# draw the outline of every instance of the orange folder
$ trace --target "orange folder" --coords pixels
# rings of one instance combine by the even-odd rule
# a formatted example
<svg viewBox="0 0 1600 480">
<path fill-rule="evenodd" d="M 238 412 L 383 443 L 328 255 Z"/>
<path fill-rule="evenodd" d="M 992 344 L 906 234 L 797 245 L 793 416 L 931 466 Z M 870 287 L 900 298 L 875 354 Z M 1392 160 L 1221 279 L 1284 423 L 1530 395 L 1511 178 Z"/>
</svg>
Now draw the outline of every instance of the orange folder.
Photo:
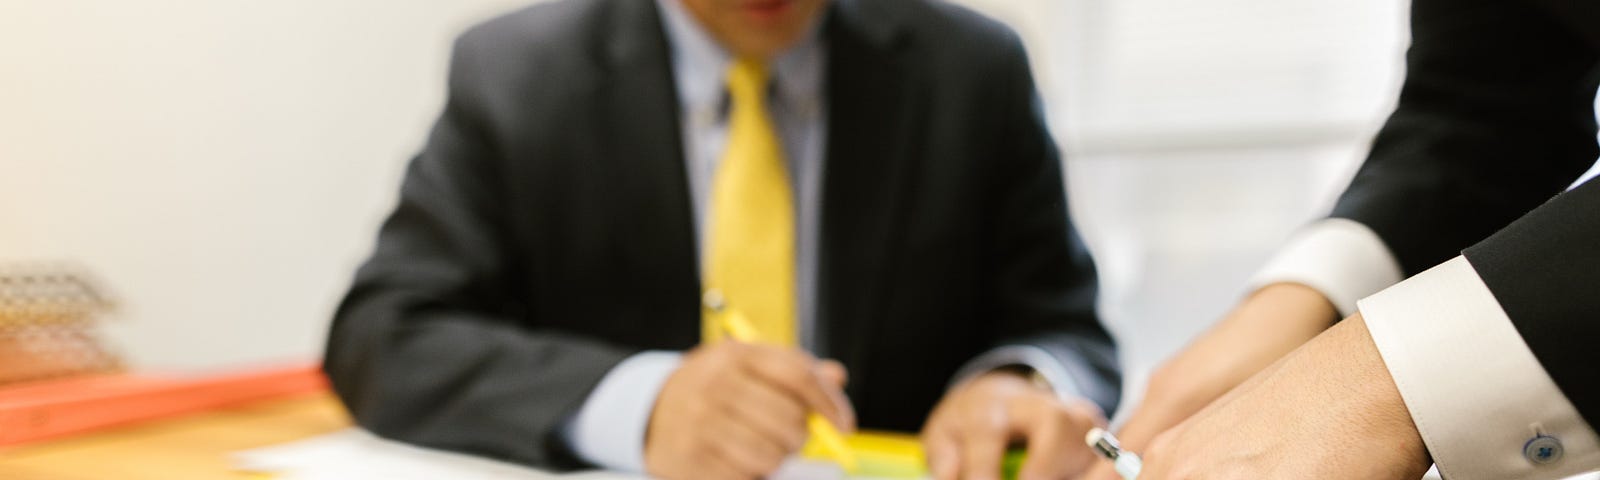
<svg viewBox="0 0 1600 480">
<path fill-rule="evenodd" d="M 9 446 L 137 422 L 203 411 L 248 402 L 324 391 L 328 388 L 326 380 L 316 365 L 311 365 L 208 376 L 169 376 L 128 374 L 98 375 L 69 379 L 45 381 L 0 389 L 0 447 Z"/>
</svg>

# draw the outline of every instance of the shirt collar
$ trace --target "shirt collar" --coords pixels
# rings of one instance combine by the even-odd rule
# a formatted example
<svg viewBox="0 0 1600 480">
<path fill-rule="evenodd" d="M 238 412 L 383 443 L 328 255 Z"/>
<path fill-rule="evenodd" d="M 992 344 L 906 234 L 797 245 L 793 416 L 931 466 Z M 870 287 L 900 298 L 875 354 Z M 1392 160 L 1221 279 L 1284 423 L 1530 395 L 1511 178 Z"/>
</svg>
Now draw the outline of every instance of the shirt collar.
<svg viewBox="0 0 1600 480">
<path fill-rule="evenodd" d="M 681 4 L 681 0 L 656 0 L 664 24 L 667 40 L 672 52 L 672 62 L 678 96 L 683 107 L 690 110 L 720 110 L 725 90 L 725 73 L 733 58 Z M 776 56 L 771 66 L 776 101 L 791 107 L 813 104 L 820 96 L 823 82 L 824 52 L 819 33 L 822 15 L 819 15 L 798 44 Z"/>
</svg>

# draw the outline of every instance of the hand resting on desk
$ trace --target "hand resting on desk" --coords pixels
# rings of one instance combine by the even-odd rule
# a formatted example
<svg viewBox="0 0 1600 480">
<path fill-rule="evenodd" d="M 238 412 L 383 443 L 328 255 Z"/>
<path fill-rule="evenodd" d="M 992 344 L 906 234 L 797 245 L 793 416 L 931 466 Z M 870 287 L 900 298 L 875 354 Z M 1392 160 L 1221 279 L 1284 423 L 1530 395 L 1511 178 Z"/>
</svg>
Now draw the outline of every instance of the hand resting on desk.
<svg viewBox="0 0 1600 480">
<path fill-rule="evenodd" d="M 669 479 L 748 480 L 763 477 L 777 470 L 788 457 L 801 449 L 807 438 L 806 417 L 813 412 L 819 413 L 845 432 L 855 431 L 855 415 L 842 390 L 846 377 L 845 369 L 836 361 L 816 359 L 799 349 L 726 341 L 694 348 L 664 384 L 649 422 L 644 453 L 646 469 L 652 476 Z"/>
</svg>

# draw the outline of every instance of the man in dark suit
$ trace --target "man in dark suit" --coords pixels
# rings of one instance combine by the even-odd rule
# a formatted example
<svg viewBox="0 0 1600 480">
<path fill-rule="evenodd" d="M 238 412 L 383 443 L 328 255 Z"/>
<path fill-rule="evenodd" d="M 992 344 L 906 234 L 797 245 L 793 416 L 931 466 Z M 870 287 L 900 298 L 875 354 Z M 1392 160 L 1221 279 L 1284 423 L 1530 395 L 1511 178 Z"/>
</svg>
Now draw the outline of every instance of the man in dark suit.
<svg viewBox="0 0 1600 480">
<path fill-rule="evenodd" d="M 1073 455 L 1040 456 L 1024 467 L 1032 475 L 1062 476 L 1084 467 L 1091 457 L 1078 438 L 1116 404 L 1118 380 L 1112 344 L 1096 317 L 1094 267 L 1068 218 L 1059 160 L 1041 115 L 1026 56 L 1011 30 L 956 6 L 922 0 L 564 0 L 531 7 L 484 23 L 462 36 L 455 46 L 446 107 L 423 151 L 410 165 L 398 204 L 335 318 L 324 368 L 359 424 L 387 437 L 551 468 L 597 465 L 673 478 L 752 478 L 769 473 L 804 441 L 806 412 L 821 413 L 839 426 L 923 432 L 933 468 L 941 478 L 994 476 L 1003 450 L 1014 441 Z M 727 304 L 745 310 L 775 344 L 715 342 Z"/>
<path fill-rule="evenodd" d="M 1302 232 L 1260 276 L 1261 289 L 1229 318 L 1161 370 L 1150 387 L 1164 396 L 1146 401 L 1125 427 L 1124 441 L 1135 448 L 1149 446 L 1144 478 L 1419 478 L 1432 460 L 1449 479 L 1559 478 L 1600 467 L 1600 440 L 1591 426 L 1600 418 L 1600 376 L 1595 349 L 1600 334 L 1600 183 L 1589 179 L 1598 171 L 1594 96 L 1600 76 L 1600 3 L 1561 0 L 1414 0 L 1407 76 L 1398 105 L 1330 218 Z"/>
</svg>

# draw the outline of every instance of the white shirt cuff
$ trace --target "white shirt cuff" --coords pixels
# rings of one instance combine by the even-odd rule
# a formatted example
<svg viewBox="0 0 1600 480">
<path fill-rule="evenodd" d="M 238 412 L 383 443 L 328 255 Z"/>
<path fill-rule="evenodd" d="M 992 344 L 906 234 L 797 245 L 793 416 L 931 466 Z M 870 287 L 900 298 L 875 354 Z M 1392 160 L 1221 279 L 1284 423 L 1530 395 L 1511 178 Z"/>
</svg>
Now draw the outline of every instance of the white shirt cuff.
<svg viewBox="0 0 1600 480">
<path fill-rule="evenodd" d="M 1078 381 L 1058 359 L 1043 348 L 1030 345 L 1006 345 L 990 350 L 967 362 L 953 377 L 952 386 L 958 385 L 967 380 L 987 372 L 1010 366 L 1022 366 L 1031 369 L 1039 375 L 1060 398 L 1084 397 L 1083 390 L 1076 382 Z"/>
<path fill-rule="evenodd" d="M 1574 189 L 1595 178 L 1600 176 L 1600 162 L 1596 162 L 1593 166 L 1568 188 L 1568 190 Z"/>
<path fill-rule="evenodd" d="M 1444 478 L 1455 480 L 1561 478 L 1600 466 L 1600 440 L 1543 368 L 1467 259 L 1460 256 L 1361 301 L 1359 307 L 1372 337 L 1385 362 L 1424 441 Z M 1541 464 L 1539 446 L 1548 446 L 1552 438 L 1558 444 L 1553 461 Z"/>
<path fill-rule="evenodd" d="M 609 371 L 581 406 L 576 415 L 563 426 L 561 434 L 564 440 L 580 458 L 603 468 L 623 472 L 640 473 L 644 471 L 643 451 L 646 431 L 656 399 L 664 382 L 674 372 L 681 362 L 681 353 L 666 351 L 647 351 L 632 355 Z"/>
<path fill-rule="evenodd" d="M 1296 234 L 1249 282 L 1249 290 L 1253 291 L 1274 283 L 1292 283 L 1304 285 L 1318 291 L 1338 309 L 1341 318 L 1355 313 L 1357 300 L 1377 292 L 1402 280 L 1401 266 L 1381 238 L 1367 226 L 1352 220 L 1337 218 L 1329 218 L 1310 225 Z"/>
</svg>

